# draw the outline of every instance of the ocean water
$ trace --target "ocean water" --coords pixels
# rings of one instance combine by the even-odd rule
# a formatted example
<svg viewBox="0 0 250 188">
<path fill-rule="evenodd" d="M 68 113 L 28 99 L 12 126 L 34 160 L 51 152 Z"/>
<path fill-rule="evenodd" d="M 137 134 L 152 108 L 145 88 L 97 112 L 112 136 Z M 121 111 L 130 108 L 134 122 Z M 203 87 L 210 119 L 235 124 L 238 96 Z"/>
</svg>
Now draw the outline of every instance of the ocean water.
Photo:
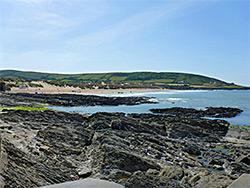
<svg viewBox="0 0 250 188">
<path fill-rule="evenodd" d="M 155 108 L 160 108 L 183 107 L 199 109 L 203 109 L 206 107 L 235 107 L 239 108 L 243 110 L 243 112 L 234 118 L 217 118 L 219 119 L 223 119 L 227 121 L 233 125 L 250 125 L 250 90 L 216 90 L 212 91 L 208 90 L 171 90 L 169 91 L 143 92 L 139 92 L 118 94 L 103 94 L 100 96 L 124 97 L 143 96 L 148 97 L 152 97 L 160 103 L 156 104 L 144 104 L 132 106 L 121 105 L 119 106 L 102 106 L 80 107 L 48 107 L 57 110 L 71 112 L 76 112 L 84 114 L 91 114 L 97 112 L 113 112 L 136 113 L 151 113 L 148 109 Z"/>
</svg>

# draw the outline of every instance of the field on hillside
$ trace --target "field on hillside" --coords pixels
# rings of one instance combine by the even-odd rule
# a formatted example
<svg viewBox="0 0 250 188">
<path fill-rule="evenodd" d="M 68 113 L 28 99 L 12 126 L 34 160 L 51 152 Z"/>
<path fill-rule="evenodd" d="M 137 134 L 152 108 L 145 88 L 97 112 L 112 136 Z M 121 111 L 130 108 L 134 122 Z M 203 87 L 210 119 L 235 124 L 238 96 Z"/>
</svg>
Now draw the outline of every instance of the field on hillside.
<svg viewBox="0 0 250 188">
<path fill-rule="evenodd" d="M 122 73 L 108 73 L 74 74 L 54 74 L 50 73 L 30 72 L 10 70 L 0 70 L 0 75 L 2 81 L 8 81 L 8 87 L 19 87 L 20 84 L 27 82 L 29 87 L 39 87 L 39 85 L 32 85 L 31 81 L 43 81 L 49 84 L 58 86 L 63 87 L 67 86 L 74 87 L 78 87 L 82 89 L 116 89 L 139 88 L 148 88 L 157 89 L 161 88 L 166 89 L 233 89 L 247 89 L 246 87 L 240 86 L 233 83 L 229 83 L 213 78 L 200 75 L 191 74 L 183 73 L 159 72 L 161 73 L 153 72 L 144 72 Z M 17 79 L 12 81 L 11 79 Z"/>
</svg>

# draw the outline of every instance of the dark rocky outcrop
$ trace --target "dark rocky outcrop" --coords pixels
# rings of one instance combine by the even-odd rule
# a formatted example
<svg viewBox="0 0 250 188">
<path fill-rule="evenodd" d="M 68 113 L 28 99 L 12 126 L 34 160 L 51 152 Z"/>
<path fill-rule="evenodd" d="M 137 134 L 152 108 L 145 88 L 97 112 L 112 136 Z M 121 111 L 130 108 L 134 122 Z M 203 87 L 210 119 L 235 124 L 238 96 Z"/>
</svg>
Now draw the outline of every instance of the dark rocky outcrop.
<svg viewBox="0 0 250 188">
<path fill-rule="evenodd" d="M 85 106 L 108 105 L 114 106 L 121 105 L 137 105 L 145 103 L 157 103 L 153 100 L 149 100 L 152 98 L 144 97 L 109 97 L 93 95 L 88 95 L 66 94 L 40 94 L 18 93 L 13 94 L 9 93 L 2 93 L 0 99 L 0 105 L 11 106 L 33 106 L 38 104 L 36 103 L 43 103 L 56 106 Z"/>
<path fill-rule="evenodd" d="M 206 109 L 204 110 L 198 110 L 191 108 L 173 107 L 174 108 L 155 109 L 150 109 L 151 112 L 155 113 L 173 115 L 178 117 L 191 118 L 207 117 L 220 118 L 229 118 L 237 116 L 237 115 L 243 111 L 243 110 L 237 108 L 225 107 L 206 107 Z"/>
<path fill-rule="evenodd" d="M 229 138 L 228 133 L 232 134 L 233 129 L 228 130 L 227 121 L 192 118 L 173 117 L 164 115 L 142 114 L 106 113 L 96 113 L 90 116 L 70 113 L 49 111 L 40 112 L 36 111 L 7 110 L 0 114 L 0 132 L 2 139 L 2 144 L 0 172 L 0 185 L 6 184 L 3 187 L 36 187 L 76 180 L 89 177 L 109 180 L 132 188 L 137 187 L 218 187 L 225 187 L 243 173 L 250 173 L 249 162 L 250 144 L 248 140 Z"/>
</svg>

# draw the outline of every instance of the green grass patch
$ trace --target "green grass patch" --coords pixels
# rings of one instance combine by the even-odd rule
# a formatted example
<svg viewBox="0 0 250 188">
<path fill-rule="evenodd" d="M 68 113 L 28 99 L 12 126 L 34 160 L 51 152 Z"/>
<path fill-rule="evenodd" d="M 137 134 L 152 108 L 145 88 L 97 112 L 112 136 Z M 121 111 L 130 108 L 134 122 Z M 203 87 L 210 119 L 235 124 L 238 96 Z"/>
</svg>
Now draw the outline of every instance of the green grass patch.
<svg viewBox="0 0 250 188">
<path fill-rule="evenodd" d="M 233 88 L 237 89 L 244 88 L 243 86 L 235 85 L 226 85 L 228 86 L 223 86 L 223 88 L 224 88 L 235 89 Z"/>
<path fill-rule="evenodd" d="M 167 84 L 165 83 L 154 83 L 155 85 L 160 86 L 165 86 Z"/>
<path fill-rule="evenodd" d="M 89 78 L 91 80 L 98 81 L 105 75 L 103 74 L 92 74 Z"/>
<path fill-rule="evenodd" d="M 34 81 L 39 80 L 47 80 L 64 81 L 77 83 L 82 82 L 99 82 L 103 81 L 106 82 L 115 81 L 119 82 L 140 83 L 146 83 L 144 84 L 153 83 L 164 83 L 168 84 L 181 82 L 182 83 L 192 85 L 194 88 L 195 86 L 199 87 L 211 89 L 210 88 L 235 89 L 250 89 L 249 87 L 245 87 L 226 82 L 213 78 L 200 75 L 183 73 L 165 72 L 140 72 L 126 73 L 122 72 L 110 73 L 102 73 L 80 74 L 62 74 L 35 72 L 26 71 L 6 70 L 0 70 L 0 74 L 2 78 L 3 81 L 12 80 L 15 78 L 20 82 L 24 80 L 30 80 Z M 210 84 L 212 83 L 218 83 L 216 84 Z"/>
<path fill-rule="evenodd" d="M 0 110 L 1 111 L 5 109 L 8 110 L 18 110 L 33 111 L 44 111 L 51 110 L 43 107 L 26 107 L 16 106 L 14 107 L 1 107 Z"/>
<path fill-rule="evenodd" d="M 241 126 L 237 125 L 233 125 L 229 124 L 231 125 L 225 125 L 229 127 L 229 128 L 238 129 L 239 129 L 243 131 L 250 132 L 250 125 L 243 125 Z"/>
<path fill-rule="evenodd" d="M 250 125 L 242 125 L 242 127 L 248 130 L 250 130 Z"/>
<path fill-rule="evenodd" d="M 175 80 L 173 79 L 151 79 L 153 80 L 149 80 L 143 81 L 146 83 L 171 83 Z"/>
<path fill-rule="evenodd" d="M 125 81 L 128 83 L 133 84 L 142 83 L 142 81 L 138 80 L 134 80 L 132 81 Z"/>
<path fill-rule="evenodd" d="M 64 79 L 60 81 L 64 82 L 71 82 L 73 80 L 67 79 Z"/>
<path fill-rule="evenodd" d="M 213 84 L 205 83 L 202 85 L 210 87 L 215 87 L 217 85 Z"/>
<path fill-rule="evenodd" d="M 222 150 L 223 149 L 227 149 L 225 147 L 217 146 L 215 148 Z"/>
<path fill-rule="evenodd" d="M 170 86 L 184 86 L 186 84 L 167 84 Z"/>
<path fill-rule="evenodd" d="M 84 75 L 82 75 L 77 78 L 78 79 L 85 80 L 89 80 L 92 75 L 88 74 Z"/>
<path fill-rule="evenodd" d="M 126 77 L 112 76 L 113 77 L 109 78 L 109 80 L 114 81 L 122 81 L 126 79 Z"/>
</svg>

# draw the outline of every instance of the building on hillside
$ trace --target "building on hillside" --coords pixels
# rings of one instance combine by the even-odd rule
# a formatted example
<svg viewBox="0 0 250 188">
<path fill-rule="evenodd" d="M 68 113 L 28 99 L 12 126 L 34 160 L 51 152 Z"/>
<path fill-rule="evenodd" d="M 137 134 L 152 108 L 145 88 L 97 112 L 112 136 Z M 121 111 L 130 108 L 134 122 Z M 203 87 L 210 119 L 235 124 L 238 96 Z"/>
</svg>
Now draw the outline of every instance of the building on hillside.
<svg viewBox="0 0 250 188">
<path fill-rule="evenodd" d="M 217 85 L 217 82 L 210 82 L 210 84 Z"/>
<path fill-rule="evenodd" d="M 24 85 L 19 85 L 19 89 L 26 89 L 27 87 L 27 85 L 22 84 Z"/>
</svg>

